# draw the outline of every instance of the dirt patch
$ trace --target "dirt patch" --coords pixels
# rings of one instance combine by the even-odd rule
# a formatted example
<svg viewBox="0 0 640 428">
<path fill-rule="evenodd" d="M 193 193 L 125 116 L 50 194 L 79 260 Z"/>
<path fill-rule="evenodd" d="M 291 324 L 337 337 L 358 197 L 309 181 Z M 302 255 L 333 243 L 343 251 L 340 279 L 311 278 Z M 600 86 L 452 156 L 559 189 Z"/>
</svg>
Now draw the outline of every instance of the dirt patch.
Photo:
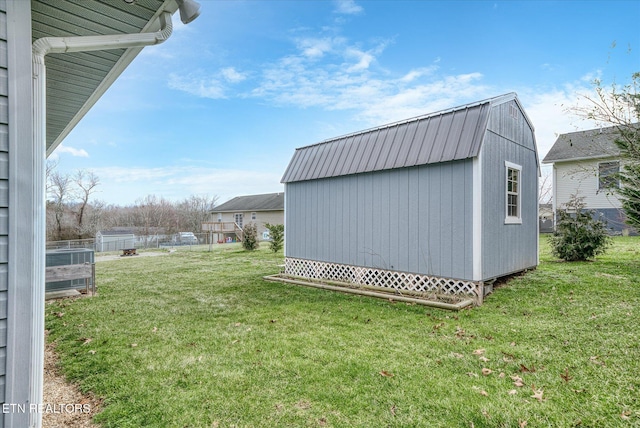
<svg viewBox="0 0 640 428">
<path fill-rule="evenodd" d="M 58 365 L 58 358 L 55 352 L 55 344 L 49 342 L 45 345 L 44 368 L 43 410 L 42 410 L 43 422 L 42 426 L 46 428 L 79 427 L 77 428 L 96 427 L 91 420 L 93 416 L 100 411 L 101 405 L 100 400 L 88 395 L 83 395 L 75 385 L 68 383 L 60 371 Z"/>
</svg>

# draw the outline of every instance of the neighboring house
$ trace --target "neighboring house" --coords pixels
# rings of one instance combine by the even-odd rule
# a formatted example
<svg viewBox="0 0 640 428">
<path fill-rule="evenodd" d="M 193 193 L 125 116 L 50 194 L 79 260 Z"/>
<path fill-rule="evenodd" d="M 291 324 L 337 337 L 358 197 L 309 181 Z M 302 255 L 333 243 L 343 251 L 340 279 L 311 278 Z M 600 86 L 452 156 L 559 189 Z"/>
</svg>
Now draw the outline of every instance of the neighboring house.
<svg viewBox="0 0 640 428">
<path fill-rule="evenodd" d="M 553 232 L 554 228 L 554 218 L 553 203 L 545 203 L 539 205 L 539 223 L 540 221 L 539 229 L 540 233 L 549 233 Z"/>
<path fill-rule="evenodd" d="M 213 208 L 210 219 L 213 222 L 227 224 L 235 223 L 239 229 L 249 223 L 255 223 L 258 231 L 258 240 L 269 240 L 268 231 L 264 224 L 284 224 L 284 192 L 276 193 L 242 196 L 236 197 L 220 205 Z M 223 234 L 225 239 L 236 238 L 236 233 L 232 228 Z"/>
<path fill-rule="evenodd" d="M 179 8 L 175 0 L 147 0 L 140 2 L 86 0 L 80 1 L 0 0 L 0 403 L 8 404 L 9 409 L 0 415 L 0 427 L 41 427 L 42 413 L 37 410 L 42 401 L 44 337 L 45 251 L 45 160 L 145 46 L 164 42 L 171 34 L 171 14 Z"/>
<path fill-rule="evenodd" d="M 95 249 L 97 252 L 116 251 L 126 249 L 136 248 L 136 236 L 134 232 L 131 228 L 112 228 L 114 229 L 104 230 L 97 232 L 95 240 Z"/>
<path fill-rule="evenodd" d="M 514 92 L 502 96 L 340 137 L 297 149 L 282 179 L 285 184 L 286 204 L 285 274 L 310 278 L 320 278 L 422 292 L 440 288 L 447 292 L 471 294 L 481 301 L 484 294 L 484 285 L 499 277 L 536 267 L 538 263 L 538 188 L 539 166 L 533 127 Z"/>
<path fill-rule="evenodd" d="M 567 203 L 573 195 L 583 198 L 586 209 L 593 210 L 607 222 L 607 227 L 612 233 L 629 232 L 630 228 L 626 224 L 621 202 L 617 196 L 616 190 L 621 185 L 615 175 L 620 171 L 621 162 L 619 150 L 615 143 L 617 126 L 606 128 L 560 134 L 554 144 L 542 162 L 553 164 L 553 212 L 565 208 Z"/>
</svg>

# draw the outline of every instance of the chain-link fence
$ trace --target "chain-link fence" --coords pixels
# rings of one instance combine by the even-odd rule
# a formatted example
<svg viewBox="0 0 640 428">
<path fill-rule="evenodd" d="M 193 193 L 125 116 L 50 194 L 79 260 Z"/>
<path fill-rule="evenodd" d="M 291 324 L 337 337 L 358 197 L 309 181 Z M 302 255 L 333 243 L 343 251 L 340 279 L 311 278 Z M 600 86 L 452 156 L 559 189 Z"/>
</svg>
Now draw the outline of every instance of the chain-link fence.
<svg viewBox="0 0 640 428">
<path fill-rule="evenodd" d="M 196 233 L 192 239 L 181 239 L 176 235 L 167 236 L 165 235 L 128 235 L 120 237 L 115 237 L 103 238 L 99 241 L 95 239 L 84 239 L 46 242 L 46 250 L 59 249 L 78 249 L 83 248 L 92 249 L 96 252 L 110 252 L 133 248 L 140 249 L 168 248 L 177 247 L 216 244 L 222 242 L 237 242 L 237 238 L 234 237 L 228 240 L 221 241 L 219 237 L 215 234 L 203 233 Z"/>
</svg>

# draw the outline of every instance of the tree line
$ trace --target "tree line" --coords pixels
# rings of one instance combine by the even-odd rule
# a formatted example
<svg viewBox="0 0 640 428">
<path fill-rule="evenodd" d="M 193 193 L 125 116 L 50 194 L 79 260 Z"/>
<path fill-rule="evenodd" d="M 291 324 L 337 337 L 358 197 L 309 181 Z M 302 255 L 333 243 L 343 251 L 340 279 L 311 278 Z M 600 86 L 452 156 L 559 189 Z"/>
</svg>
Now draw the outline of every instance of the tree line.
<svg viewBox="0 0 640 428">
<path fill-rule="evenodd" d="M 134 205 L 120 206 L 92 198 L 100 184 L 100 179 L 94 172 L 87 170 L 79 170 L 72 174 L 55 171 L 56 163 L 49 160 L 47 164 L 47 200 L 46 204 L 47 232 L 47 241 L 52 241 L 95 238 L 97 231 L 115 228 L 135 228 L 137 234 L 142 235 L 162 234 L 167 235 L 187 231 L 195 233 L 201 232 L 201 223 L 208 220 L 210 212 L 217 203 L 218 196 L 200 196 L 192 195 L 180 201 L 171 201 L 157 195 L 148 195 L 135 201 Z"/>
</svg>

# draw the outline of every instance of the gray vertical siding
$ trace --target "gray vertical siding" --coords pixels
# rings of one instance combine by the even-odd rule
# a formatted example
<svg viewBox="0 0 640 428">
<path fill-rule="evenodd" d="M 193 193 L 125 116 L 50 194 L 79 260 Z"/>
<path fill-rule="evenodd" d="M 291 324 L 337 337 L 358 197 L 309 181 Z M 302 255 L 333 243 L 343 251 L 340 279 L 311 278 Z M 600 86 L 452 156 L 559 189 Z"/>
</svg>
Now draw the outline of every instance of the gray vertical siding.
<svg viewBox="0 0 640 428">
<path fill-rule="evenodd" d="M 9 155 L 8 130 L 8 68 L 7 45 L 7 27 L 6 4 L 4 0 L 0 0 L 0 403 L 5 403 L 7 327 L 7 314 L 8 260 L 8 202 L 9 198 L 8 191 Z M 0 418 L 0 427 L 5 422 Z"/>
<path fill-rule="evenodd" d="M 538 166 L 535 145 L 534 134 L 519 108 L 515 120 L 510 113 L 510 105 L 516 106 L 515 100 L 493 107 L 482 148 L 483 191 L 482 234 L 483 279 L 488 279 L 537 266 L 537 244 L 538 240 L 537 221 L 537 188 Z M 505 171 L 505 160 L 522 166 L 522 186 L 521 191 L 522 209 L 522 224 L 505 224 L 505 202 L 506 194 Z"/>
<path fill-rule="evenodd" d="M 287 257 L 307 259 L 463 279 L 472 279 L 472 160 L 465 160 L 314 180 L 286 183 L 286 209 Z"/>
</svg>

